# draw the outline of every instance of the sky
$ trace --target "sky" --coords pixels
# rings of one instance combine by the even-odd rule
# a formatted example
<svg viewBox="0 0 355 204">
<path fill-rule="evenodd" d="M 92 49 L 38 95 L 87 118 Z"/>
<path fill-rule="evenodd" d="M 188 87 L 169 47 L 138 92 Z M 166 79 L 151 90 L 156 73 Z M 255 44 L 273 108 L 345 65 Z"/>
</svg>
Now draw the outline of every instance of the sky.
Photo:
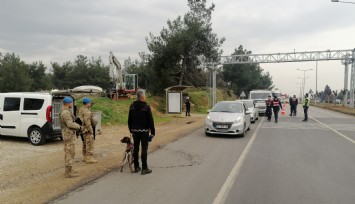
<svg viewBox="0 0 355 204">
<path fill-rule="evenodd" d="M 145 38 L 150 32 L 157 36 L 166 23 L 168 19 L 174 19 L 179 15 L 183 15 L 188 9 L 186 0 L 49 0 L 0 0 L 0 53 L 13 52 L 20 56 L 25 62 L 42 61 L 49 66 L 51 62 L 58 62 L 73 61 L 78 54 L 96 57 L 101 56 L 105 64 L 108 64 L 109 51 L 113 51 L 120 62 L 129 57 L 138 59 L 138 52 L 149 53 L 146 44 Z M 226 39 L 222 47 L 225 55 L 229 55 L 240 45 L 256 54 L 260 54 L 302 51 L 313 51 L 345 49 L 355 49 L 355 4 L 334 3 L 329 0 L 224 0 L 208 0 L 209 4 L 213 2 L 216 6 L 212 19 L 214 32 Z M 304 74 L 296 69 L 315 69 L 306 73 L 306 91 L 316 89 L 316 62 L 261 64 L 262 69 L 271 73 L 275 87 L 285 93 L 299 95 L 300 91 L 299 84 Z M 324 90 L 325 85 L 329 85 L 333 90 L 339 90 L 343 88 L 344 80 L 344 67 L 340 61 L 325 61 L 318 63 L 318 91 Z"/>
</svg>

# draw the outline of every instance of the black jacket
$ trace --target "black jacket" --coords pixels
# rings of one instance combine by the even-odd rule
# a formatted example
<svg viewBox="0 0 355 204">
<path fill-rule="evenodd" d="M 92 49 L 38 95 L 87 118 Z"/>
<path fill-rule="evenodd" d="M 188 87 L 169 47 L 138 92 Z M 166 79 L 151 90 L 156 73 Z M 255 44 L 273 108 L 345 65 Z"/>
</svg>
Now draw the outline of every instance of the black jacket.
<svg viewBox="0 0 355 204">
<path fill-rule="evenodd" d="M 273 108 L 274 110 L 278 110 L 282 109 L 282 105 L 280 100 L 278 99 L 274 99 L 273 102 Z"/>
<path fill-rule="evenodd" d="M 145 102 L 140 101 L 136 101 L 131 104 L 129 113 L 128 122 L 128 126 L 131 133 L 144 132 L 148 132 L 150 131 L 152 135 L 155 135 L 155 129 L 154 122 L 150 106 Z"/>
</svg>

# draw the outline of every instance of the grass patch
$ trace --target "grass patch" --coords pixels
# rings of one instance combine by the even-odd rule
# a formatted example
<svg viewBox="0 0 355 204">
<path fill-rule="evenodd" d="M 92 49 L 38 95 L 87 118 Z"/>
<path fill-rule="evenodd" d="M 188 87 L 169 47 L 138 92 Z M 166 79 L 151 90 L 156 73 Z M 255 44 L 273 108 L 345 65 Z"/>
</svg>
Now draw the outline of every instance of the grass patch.
<svg viewBox="0 0 355 204">
<path fill-rule="evenodd" d="M 343 104 L 337 104 L 321 103 L 316 103 L 318 104 L 314 107 L 317 107 L 338 112 L 349 115 L 355 116 L 355 109 L 350 108 L 342 105 Z M 313 106 L 314 106 L 314 104 L 310 104 Z"/>
<path fill-rule="evenodd" d="M 189 94 L 190 100 L 194 105 L 192 108 L 192 112 L 206 114 L 209 109 L 211 108 L 209 104 L 210 91 L 208 89 L 204 88 L 190 88 L 183 91 Z M 227 100 L 228 101 L 232 101 L 236 100 L 236 96 L 235 95 L 232 91 L 223 89 L 217 89 L 217 102 L 219 101 L 223 101 Z"/>
<path fill-rule="evenodd" d="M 128 123 L 128 116 L 130 104 L 135 100 L 131 99 L 113 100 L 112 100 L 106 97 L 92 97 L 92 100 L 94 104 L 93 109 L 93 111 L 101 111 L 102 113 L 102 117 L 101 121 L 103 125 L 124 125 Z M 161 113 L 155 108 L 155 105 L 150 103 L 150 102 L 155 100 L 153 99 L 147 98 L 148 102 L 151 106 L 153 114 L 154 120 L 157 123 L 169 122 L 172 119 L 169 116 Z M 78 108 L 78 111 L 81 106 L 82 106 L 82 99 L 80 99 L 75 102 Z"/>
</svg>

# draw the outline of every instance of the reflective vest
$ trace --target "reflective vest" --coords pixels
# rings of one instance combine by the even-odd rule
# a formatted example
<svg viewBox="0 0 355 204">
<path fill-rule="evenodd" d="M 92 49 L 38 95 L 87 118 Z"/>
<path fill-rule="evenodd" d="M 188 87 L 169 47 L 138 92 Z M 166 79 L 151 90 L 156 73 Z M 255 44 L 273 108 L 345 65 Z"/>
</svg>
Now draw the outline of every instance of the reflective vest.
<svg viewBox="0 0 355 204">
<path fill-rule="evenodd" d="M 303 106 L 305 106 L 309 107 L 310 103 L 310 99 L 308 98 L 309 97 L 305 98 L 303 102 Z"/>
<path fill-rule="evenodd" d="M 275 106 L 279 106 L 280 105 L 280 101 L 279 100 L 275 101 L 274 99 L 273 104 L 274 108 Z"/>
</svg>

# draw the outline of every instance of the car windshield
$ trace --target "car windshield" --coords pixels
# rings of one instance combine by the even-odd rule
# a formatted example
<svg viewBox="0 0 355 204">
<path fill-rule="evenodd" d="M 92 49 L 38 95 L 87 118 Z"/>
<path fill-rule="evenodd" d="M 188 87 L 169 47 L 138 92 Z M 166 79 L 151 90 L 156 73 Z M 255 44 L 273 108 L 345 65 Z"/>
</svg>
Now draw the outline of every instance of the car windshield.
<svg viewBox="0 0 355 204">
<path fill-rule="evenodd" d="M 281 97 L 281 93 L 273 93 L 273 97 L 275 97 L 275 96 L 279 98 Z"/>
<path fill-rule="evenodd" d="M 268 97 L 269 95 L 270 97 L 270 93 L 266 92 L 262 93 L 251 93 L 250 95 L 250 99 L 267 99 Z"/>
<path fill-rule="evenodd" d="M 232 103 L 222 102 L 218 102 L 211 111 L 212 112 L 221 112 L 238 113 L 242 113 L 243 109 L 242 103 Z"/>
<path fill-rule="evenodd" d="M 241 102 L 245 103 L 248 108 L 253 108 L 254 106 L 254 105 L 253 101 L 243 101 Z"/>
</svg>

